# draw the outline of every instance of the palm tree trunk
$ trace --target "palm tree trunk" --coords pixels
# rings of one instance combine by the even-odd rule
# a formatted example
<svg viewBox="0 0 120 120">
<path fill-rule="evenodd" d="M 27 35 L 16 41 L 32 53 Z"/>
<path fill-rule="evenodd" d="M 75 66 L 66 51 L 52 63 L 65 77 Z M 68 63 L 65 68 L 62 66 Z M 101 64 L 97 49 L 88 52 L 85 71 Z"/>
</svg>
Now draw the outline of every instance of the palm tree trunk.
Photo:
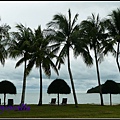
<svg viewBox="0 0 120 120">
<path fill-rule="evenodd" d="M 68 49 L 68 69 L 71 82 L 73 94 L 75 103 L 75 106 L 78 107 L 77 99 L 76 95 L 75 90 L 73 79 L 70 67 L 70 61 L 69 48 Z"/>
<path fill-rule="evenodd" d="M 38 106 L 42 106 L 42 74 L 41 63 L 40 64 L 40 70 L 39 68 L 40 76 L 40 96 Z"/>
<path fill-rule="evenodd" d="M 26 83 L 26 62 L 27 62 L 25 58 L 24 71 L 23 84 L 22 92 L 21 103 L 22 104 L 24 104 L 25 96 Z"/>
<path fill-rule="evenodd" d="M 119 45 L 120 43 L 118 41 L 117 51 L 117 55 L 116 60 L 119 71 L 120 73 L 120 67 L 118 58 L 119 56 Z"/>
<path fill-rule="evenodd" d="M 101 106 L 103 106 L 104 105 L 103 100 L 102 92 L 100 80 L 99 68 L 98 63 L 97 56 L 96 47 L 94 47 L 94 51 L 96 64 L 97 73 L 98 81 L 99 89 L 101 101 Z"/>
</svg>

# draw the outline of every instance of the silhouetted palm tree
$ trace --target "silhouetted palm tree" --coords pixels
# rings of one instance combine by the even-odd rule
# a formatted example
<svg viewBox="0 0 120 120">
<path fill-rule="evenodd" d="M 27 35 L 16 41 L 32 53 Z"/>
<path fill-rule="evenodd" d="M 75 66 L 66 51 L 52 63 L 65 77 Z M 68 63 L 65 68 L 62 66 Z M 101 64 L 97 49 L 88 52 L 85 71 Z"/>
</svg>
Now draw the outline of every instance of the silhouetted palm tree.
<svg viewBox="0 0 120 120">
<path fill-rule="evenodd" d="M 107 28 L 109 37 L 111 39 L 111 43 L 112 43 L 108 50 L 112 47 L 117 43 L 117 47 L 116 60 L 119 72 L 120 72 L 119 58 L 118 60 L 120 52 L 119 50 L 120 44 L 120 10 L 118 7 L 117 10 L 114 10 L 111 12 L 112 13 L 107 16 L 110 17 L 105 20 L 105 27 Z"/>
<path fill-rule="evenodd" d="M 24 61 L 24 69 L 23 84 L 22 93 L 21 100 L 21 104 L 24 103 L 25 97 L 26 81 L 26 75 L 27 75 L 26 73 L 27 61 L 29 58 L 29 53 L 30 49 L 28 48 L 30 48 L 33 35 L 32 34 L 32 30 L 29 28 L 27 28 L 21 24 L 17 24 L 16 27 L 18 30 L 18 32 L 12 32 L 11 40 L 9 42 L 8 46 L 9 46 L 8 50 L 9 54 L 10 57 L 14 58 L 23 57 L 17 62 L 15 67 L 16 67 L 20 66 Z"/>
<path fill-rule="evenodd" d="M 88 17 L 88 19 L 87 20 L 83 20 L 81 23 L 80 28 L 81 26 L 81 32 L 83 35 L 83 39 L 84 39 L 88 40 L 90 48 L 91 49 L 93 49 L 95 57 L 96 67 L 97 71 L 98 83 L 100 92 L 101 104 L 102 105 L 104 105 L 103 100 L 101 87 L 100 78 L 99 67 L 98 63 L 98 59 L 99 55 L 101 55 L 102 52 L 100 51 L 103 50 L 103 44 L 107 37 L 107 35 L 105 33 L 105 29 L 103 25 L 104 25 L 102 21 L 103 20 L 100 20 L 99 13 L 96 18 L 94 14 L 91 15 L 93 16 Z"/>
<path fill-rule="evenodd" d="M 68 66 L 68 70 L 71 82 L 71 83 L 75 105 L 77 108 L 78 104 L 77 99 L 75 91 L 74 83 L 72 74 L 70 66 L 70 50 L 73 49 L 74 55 L 76 58 L 78 55 L 82 55 L 86 64 L 92 64 L 92 59 L 89 53 L 89 51 L 85 42 L 80 39 L 80 36 L 79 25 L 77 24 L 76 23 L 78 16 L 78 14 L 76 14 L 72 20 L 71 16 L 71 12 L 69 8 L 68 15 L 68 20 L 67 17 L 65 15 L 59 14 L 54 15 L 52 21 L 50 21 L 47 25 L 49 28 L 48 32 L 49 31 L 50 33 L 48 34 L 51 34 L 51 39 L 57 44 L 54 44 L 54 47 L 56 51 L 58 51 L 60 50 L 59 56 L 57 60 L 58 69 L 59 67 L 60 69 L 60 65 L 64 63 L 66 56 L 67 58 Z"/>
<path fill-rule="evenodd" d="M 5 59 L 7 59 L 7 53 L 6 46 L 9 39 L 9 30 L 12 28 L 10 26 L 6 24 L 2 24 L 0 27 L 0 61 L 3 66 L 4 66 L 5 62 Z"/>
<path fill-rule="evenodd" d="M 38 105 L 42 105 L 42 69 L 43 69 L 45 73 L 49 78 L 51 75 L 51 67 L 52 67 L 54 71 L 55 69 L 55 71 L 58 75 L 58 71 L 55 65 L 52 60 L 52 59 L 56 57 L 53 52 L 52 53 L 50 46 L 49 48 L 49 43 L 50 43 L 49 39 L 46 35 L 45 37 L 43 33 L 41 30 L 41 26 L 38 26 L 37 30 L 35 30 L 34 38 L 32 42 L 34 43 L 30 45 L 32 46 L 31 47 L 32 53 L 31 51 L 29 62 L 27 68 L 27 73 L 28 75 L 35 64 L 38 69 L 39 67 L 40 79 L 40 96 Z"/>
</svg>

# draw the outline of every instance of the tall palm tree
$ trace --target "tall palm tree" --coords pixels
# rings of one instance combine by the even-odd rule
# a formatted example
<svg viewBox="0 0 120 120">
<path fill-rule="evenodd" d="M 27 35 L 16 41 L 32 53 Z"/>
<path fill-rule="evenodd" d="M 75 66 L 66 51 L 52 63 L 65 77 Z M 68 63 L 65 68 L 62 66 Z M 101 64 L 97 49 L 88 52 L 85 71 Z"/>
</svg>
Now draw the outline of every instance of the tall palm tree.
<svg viewBox="0 0 120 120">
<path fill-rule="evenodd" d="M 24 62 L 24 71 L 23 82 L 22 93 L 21 100 L 21 104 L 23 103 L 24 105 L 25 96 L 26 82 L 27 72 L 26 74 L 27 70 L 26 72 L 27 64 L 27 60 L 29 59 L 29 55 L 30 49 L 32 38 L 32 30 L 30 28 L 26 28 L 25 26 L 21 24 L 17 24 L 16 27 L 18 30 L 18 32 L 12 32 L 11 41 L 10 39 L 8 46 L 10 47 L 8 48 L 9 56 L 12 58 L 22 57 L 16 64 L 15 68 L 19 66 Z"/>
<path fill-rule="evenodd" d="M 81 23 L 80 28 L 81 26 L 81 32 L 83 35 L 83 39 L 84 39 L 88 40 L 90 48 L 91 49 L 94 51 L 96 65 L 97 73 L 98 82 L 100 94 L 101 101 L 101 105 L 104 105 L 103 100 L 101 86 L 100 78 L 99 67 L 98 62 L 100 53 L 104 52 L 100 50 L 103 50 L 103 42 L 105 45 L 105 41 L 107 37 L 107 34 L 105 33 L 105 29 L 103 25 L 104 25 L 102 21 L 101 19 L 100 21 L 99 13 L 95 18 L 95 16 L 93 13 L 92 16 L 88 17 L 88 19 L 87 20 L 83 20 Z"/>
<path fill-rule="evenodd" d="M 75 106 L 78 107 L 78 104 L 75 90 L 73 78 L 70 65 L 70 50 L 73 49 L 74 56 L 77 57 L 78 55 L 82 55 L 84 59 L 85 63 L 90 64 L 92 64 L 92 59 L 89 53 L 89 51 L 85 42 L 80 39 L 80 36 L 79 25 L 77 24 L 76 23 L 78 16 L 78 14 L 75 15 L 72 21 L 71 16 L 71 12 L 69 8 L 68 13 L 68 19 L 65 15 L 61 14 L 58 14 L 54 15 L 52 21 L 51 21 L 47 24 L 48 28 L 48 31 L 50 31 L 51 37 L 51 38 L 54 42 L 54 47 L 56 51 L 58 51 L 60 50 L 59 56 L 56 63 L 57 64 L 59 69 L 60 69 L 60 65 L 64 63 L 66 57 L 67 57 L 68 69 L 69 74 L 71 82 L 72 89 L 73 93 L 74 100 L 75 102 Z"/>
<path fill-rule="evenodd" d="M 120 69 L 119 58 L 118 60 L 120 52 L 119 50 L 120 44 L 120 10 L 118 7 L 117 9 L 112 11 L 111 14 L 108 15 L 109 19 L 108 17 L 105 21 L 105 26 L 107 29 L 109 36 L 110 40 L 111 38 L 111 43 L 113 43 L 112 46 L 114 46 L 117 42 L 117 48 L 116 57 L 116 61 L 118 68 L 118 69 L 120 73 Z"/>
<path fill-rule="evenodd" d="M 55 71 L 58 75 L 58 71 L 55 65 L 52 60 L 55 56 L 56 57 L 53 52 L 52 52 L 50 47 L 49 45 L 50 41 L 48 37 L 46 36 L 44 36 L 44 34 L 41 30 L 41 26 L 37 26 L 39 27 L 35 30 L 34 38 L 32 42 L 33 42 L 32 46 L 31 47 L 32 53 L 31 51 L 29 62 L 27 68 L 27 73 L 28 75 L 35 64 L 38 69 L 39 67 L 40 81 L 40 94 L 39 101 L 38 105 L 41 106 L 42 104 L 42 69 L 43 69 L 45 73 L 49 78 L 51 75 L 51 67 L 52 67 L 54 71 L 55 69 Z"/>
</svg>

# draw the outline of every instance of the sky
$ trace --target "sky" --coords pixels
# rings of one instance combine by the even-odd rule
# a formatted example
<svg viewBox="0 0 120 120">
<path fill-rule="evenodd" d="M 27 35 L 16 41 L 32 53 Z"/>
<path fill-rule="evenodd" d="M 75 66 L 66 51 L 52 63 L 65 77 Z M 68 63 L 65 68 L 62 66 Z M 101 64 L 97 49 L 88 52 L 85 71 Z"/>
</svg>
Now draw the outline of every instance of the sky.
<svg viewBox="0 0 120 120">
<path fill-rule="evenodd" d="M 14 31 L 16 30 L 15 25 L 21 23 L 27 27 L 29 27 L 32 29 L 37 29 L 38 25 L 41 25 L 42 30 L 43 29 L 47 28 L 46 24 L 52 20 L 53 16 L 54 15 L 60 13 L 64 15 L 68 16 L 68 9 L 70 8 L 72 16 L 73 18 L 76 13 L 80 14 L 79 15 L 78 18 L 77 23 L 79 23 L 83 20 L 86 20 L 89 15 L 90 17 L 93 12 L 96 16 L 99 12 L 99 15 L 101 19 L 107 17 L 108 14 L 113 10 L 115 10 L 120 7 L 120 1 L 68 1 L 0 1 L 0 15 L 1 19 L 0 24 L 2 24 L 6 23 L 11 26 L 11 30 L 9 31 Z M 94 64 L 90 67 L 86 66 L 81 56 L 79 56 L 76 60 L 73 56 L 72 51 L 70 51 L 71 67 L 72 72 L 74 81 L 75 89 L 77 93 L 86 93 L 88 89 L 89 89 L 98 85 L 96 69 L 95 62 L 94 60 Z M 16 68 L 15 69 L 15 65 L 19 58 L 15 59 L 10 59 L 10 58 L 6 60 L 4 67 L 0 64 L 0 81 L 4 80 L 8 80 L 12 82 L 13 82 L 17 89 L 17 93 L 22 93 L 23 75 L 24 68 L 23 63 L 20 67 Z M 107 80 L 113 80 L 120 83 L 120 74 L 119 74 L 115 58 L 110 54 L 109 55 L 105 57 L 103 62 L 99 65 L 100 70 L 101 84 L 102 84 Z M 51 82 L 57 78 L 64 79 L 71 88 L 71 83 L 69 77 L 67 66 L 67 61 L 65 61 L 65 65 L 62 65 L 62 66 L 59 72 L 59 76 L 57 76 L 52 70 L 52 74 L 50 78 L 47 78 L 43 72 L 43 90 L 46 94 L 47 93 L 47 89 Z M 34 67 L 31 72 L 29 76 L 27 78 L 26 89 L 26 93 L 36 92 L 39 93 L 39 69 L 38 69 Z M 91 52 L 93 59 L 95 55 Z"/>
</svg>

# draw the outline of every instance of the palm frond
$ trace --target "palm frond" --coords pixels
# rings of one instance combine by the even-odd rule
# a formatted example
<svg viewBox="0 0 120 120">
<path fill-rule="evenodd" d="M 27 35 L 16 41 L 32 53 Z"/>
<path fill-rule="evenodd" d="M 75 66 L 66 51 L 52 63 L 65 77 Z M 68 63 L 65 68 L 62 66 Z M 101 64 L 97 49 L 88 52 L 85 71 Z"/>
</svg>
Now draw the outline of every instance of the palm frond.
<svg viewBox="0 0 120 120">
<path fill-rule="evenodd" d="M 59 75 L 58 70 L 56 66 L 52 60 L 48 57 L 45 59 L 48 59 L 50 65 L 57 74 L 58 75 Z"/>
<path fill-rule="evenodd" d="M 44 58 L 42 63 L 42 67 L 44 71 L 44 72 L 46 75 L 46 76 L 50 77 L 51 76 L 51 72 L 49 60 L 45 58 Z"/>
<path fill-rule="evenodd" d="M 64 46 L 63 47 L 59 54 L 57 58 L 56 65 L 56 67 L 59 63 L 59 67 L 58 68 L 60 69 L 61 64 L 64 64 L 65 58 L 67 55 L 67 44 Z"/>
<path fill-rule="evenodd" d="M 72 24 L 72 28 L 73 28 L 78 18 L 79 14 L 76 14 L 73 20 Z"/>
<path fill-rule="evenodd" d="M 69 24 L 68 28 L 69 26 L 68 30 L 71 30 L 71 12 L 69 8 L 68 12 L 69 20 L 68 18 L 69 23 L 67 24 Z"/>
<path fill-rule="evenodd" d="M 83 57 L 83 59 L 86 64 L 86 65 L 91 67 L 91 66 L 93 63 L 93 59 L 90 54 L 86 51 L 85 51 L 82 53 L 81 54 Z"/>
<path fill-rule="evenodd" d="M 0 47 L 0 60 L 2 65 L 4 66 L 5 62 L 5 60 L 7 57 L 7 51 L 3 49 L 3 51 Z"/>
<path fill-rule="evenodd" d="M 27 67 L 26 71 L 26 75 L 29 75 L 35 63 L 35 59 L 33 58 L 31 59 L 30 59 L 28 64 Z"/>
<path fill-rule="evenodd" d="M 20 59 L 16 64 L 15 68 L 20 66 L 25 60 L 25 58 L 24 57 Z"/>
<path fill-rule="evenodd" d="M 77 42 L 76 43 L 73 50 L 74 54 L 75 59 L 76 58 L 80 55 L 82 56 L 84 61 L 86 64 L 86 65 L 91 66 L 93 64 L 93 60 L 90 54 L 89 49 L 87 45 L 87 42 L 86 41 L 81 39 L 82 40 L 80 40 Z"/>
<path fill-rule="evenodd" d="M 60 67 L 61 69 L 61 64 L 64 64 L 65 62 L 65 58 L 59 57 L 58 55 L 57 59 L 56 66 L 59 66 L 57 67 L 59 71 Z"/>
</svg>

